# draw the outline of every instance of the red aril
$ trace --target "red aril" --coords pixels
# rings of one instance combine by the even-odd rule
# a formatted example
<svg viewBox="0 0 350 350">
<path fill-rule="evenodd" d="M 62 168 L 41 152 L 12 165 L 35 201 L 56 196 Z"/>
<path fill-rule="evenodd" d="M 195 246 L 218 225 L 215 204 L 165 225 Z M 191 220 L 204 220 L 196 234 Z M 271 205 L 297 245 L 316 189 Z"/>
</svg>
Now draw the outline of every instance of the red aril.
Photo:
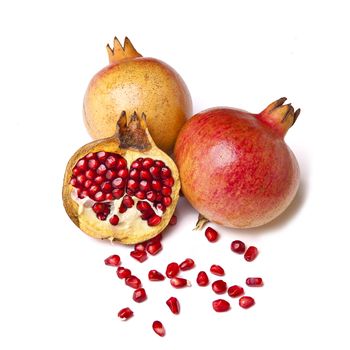
<svg viewBox="0 0 350 350">
<path fill-rule="evenodd" d="M 250 246 L 246 251 L 244 255 L 245 260 L 249 262 L 255 260 L 258 254 L 258 249 L 256 247 L 252 246 Z"/>
<path fill-rule="evenodd" d="M 130 276 L 126 278 L 125 279 L 125 284 L 130 287 L 136 289 L 140 288 L 142 284 L 139 278 L 133 275 Z"/>
<path fill-rule="evenodd" d="M 212 228 L 211 227 L 207 227 L 205 231 L 205 235 L 209 242 L 216 242 L 218 238 L 218 232 Z"/>
<path fill-rule="evenodd" d="M 233 298 L 238 297 L 244 294 L 244 289 L 241 287 L 237 285 L 233 285 L 228 288 L 228 295 Z"/>
<path fill-rule="evenodd" d="M 120 257 L 117 255 L 112 255 L 110 256 L 104 260 L 105 265 L 109 266 L 113 266 L 115 267 L 119 265 L 120 263 Z"/>
<path fill-rule="evenodd" d="M 234 240 L 231 244 L 231 250 L 236 253 L 238 254 L 242 254 L 244 253 L 246 248 L 244 242 L 243 242 L 239 240 Z"/>
<path fill-rule="evenodd" d="M 244 296 L 239 299 L 239 304 L 242 308 L 246 309 L 249 308 L 255 304 L 255 302 L 253 298 L 249 296 Z"/>
<path fill-rule="evenodd" d="M 137 260 L 141 263 L 145 261 L 146 259 L 147 261 L 147 252 L 145 251 L 139 250 L 135 250 L 130 252 L 130 256 Z"/>
<path fill-rule="evenodd" d="M 195 265 L 195 263 L 193 259 L 189 258 L 185 259 L 179 266 L 180 270 L 184 271 L 192 269 Z"/>
<path fill-rule="evenodd" d="M 117 275 L 120 279 L 124 279 L 129 277 L 131 276 L 131 272 L 130 269 L 125 268 L 121 266 L 120 265 L 117 269 Z"/>
<path fill-rule="evenodd" d="M 165 329 L 163 325 L 160 321 L 154 321 L 152 325 L 152 327 L 155 333 L 160 336 L 163 337 L 165 334 Z"/>
<path fill-rule="evenodd" d="M 159 253 L 162 249 L 162 245 L 159 240 L 154 242 L 150 242 L 147 246 L 147 252 L 152 255 L 155 255 Z"/>
<path fill-rule="evenodd" d="M 145 251 L 146 249 L 147 243 L 145 242 L 140 242 L 142 243 L 138 243 L 134 245 L 134 250 L 137 251 Z M 138 204 L 140 203 L 142 202 L 138 202 Z"/>
<path fill-rule="evenodd" d="M 281 98 L 271 104 L 259 114 L 253 114 L 236 108 L 212 108 L 199 113 L 189 119 L 179 133 L 174 150 L 175 160 L 180 172 L 182 191 L 184 195 L 194 208 L 208 220 L 229 227 L 249 228 L 263 225 L 277 217 L 289 206 L 297 191 L 299 184 L 299 170 L 296 158 L 285 142 L 284 137 L 288 130 L 295 122 L 299 114 L 300 110 L 295 111 L 290 104 L 284 104 L 287 98 Z"/>
<path fill-rule="evenodd" d="M 212 283 L 212 290 L 217 294 L 221 294 L 225 293 L 227 289 L 227 285 L 225 281 L 221 280 L 217 280 Z"/>
<path fill-rule="evenodd" d="M 163 281 L 165 278 L 165 276 L 158 271 L 153 269 L 154 270 L 150 270 L 148 274 L 148 277 L 150 281 Z"/>
<path fill-rule="evenodd" d="M 205 271 L 200 271 L 197 276 L 197 279 L 196 280 L 198 285 L 201 286 L 207 286 L 209 283 L 209 279 Z"/>
<path fill-rule="evenodd" d="M 147 295 L 144 288 L 139 288 L 135 290 L 133 294 L 133 300 L 136 302 L 140 303 L 146 300 L 147 299 Z"/>
<path fill-rule="evenodd" d="M 223 299 L 217 299 L 212 302 L 212 306 L 215 311 L 218 312 L 225 312 L 229 310 L 230 308 L 230 303 Z"/>
<path fill-rule="evenodd" d="M 169 222 L 169 225 L 176 225 L 177 223 L 177 216 L 175 215 L 173 215 Z"/>
<path fill-rule="evenodd" d="M 262 287 L 264 283 L 263 282 L 262 278 L 258 277 L 250 277 L 246 279 L 246 284 L 251 287 Z"/>
<path fill-rule="evenodd" d="M 210 272 L 215 275 L 220 276 L 224 276 L 225 274 L 225 272 L 223 268 L 219 265 L 212 265 L 210 268 Z"/>
<path fill-rule="evenodd" d="M 179 265 L 175 262 L 169 263 L 166 269 L 166 275 L 168 278 L 172 278 L 178 275 L 178 274 L 180 270 Z"/>
<path fill-rule="evenodd" d="M 126 320 L 127 320 L 131 317 L 133 316 L 133 311 L 128 307 L 121 309 L 118 313 L 118 317 L 125 321 Z"/>
<path fill-rule="evenodd" d="M 172 277 L 170 281 L 171 285 L 175 288 L 180 288 L 187 287 L 191 286 L 190 282 L 186 279 L 178 277 Z"/>
<path fill-rule="evenodd" d="M 177 298 L 173 297 L 170 297 L 166 302 L 167 305 L 173 314 L 179 314 L 180 310 L 180 306 Z"/>
</svg>

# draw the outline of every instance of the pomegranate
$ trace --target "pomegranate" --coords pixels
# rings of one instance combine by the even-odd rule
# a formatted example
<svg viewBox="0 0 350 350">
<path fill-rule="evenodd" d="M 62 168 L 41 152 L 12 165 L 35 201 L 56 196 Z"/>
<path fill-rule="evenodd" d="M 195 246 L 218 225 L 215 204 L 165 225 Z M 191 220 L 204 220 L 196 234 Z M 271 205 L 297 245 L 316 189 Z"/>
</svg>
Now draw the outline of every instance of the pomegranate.
<svg viewBox="0 0 350 350">
<path fill-rule="evenodd" d="M 124 111 L 118 121 L 117 131 L 115 136 L 90 143 L 79 149 L 72 157 L 67 166 L 64 180 L 63 193 L 63 200 L 66 211 L 73 222 L 83 231 L 93 237 L 103 239 L 107 238 L 117 240 L 122 243 L 133 244 L 144 241 L 156 236 L 167 226 L 173 215 L 179 196 L 180 185 L 178 172 L 175 164 L 170 157 L 157 148 L 148 131 L 144 113 L 140 118 L 135 112 L 128 120 Z M 139 250 L 134 250 L 133 257 L 142 259 L 146 253 Z"/>
<path fill-rule="evenodd" d="M 287 98 L 281 98 L 271 104 L 259 114 L 252 114 L 241 110 L 230 108 L 214 108 L 206 110 L 189 119 L 180 132 L 174 149 L 175 159 L 179 169 L 182 186 L 182 191 L 194 208 L 208 220 L 228 227 L 245 228 L 260 226 L 274 219 L 286 209 L 296 194 L 299 183 L 299 170 L 296 158 L 284 141 L 284 137 L 289 128 L 294 124 L 301 110 L 296 110 L 289 104 L 284 104 Z"/>
<path fill-rule="evenodd" d="M 95 139 L 107 138 L 113 135 L 117 116 L 124 110 L 129 114 L 135 111 L 139 113 L 144 112 L 148 117 L 148 124 L 151 135 L 157 145 L 163 150 L 169 153 L 172 149 L 178 133 L 188 117 L 192 114 L 192 103 L 190 94 L 183 80 L 175 70 L 165 63 L 157 59 L 142 57 L 135 49 L 129 39 L 125 37 L 124 48 L 116 37 L 113 49 L 107 44 L 109 60 L 109 65 L 97 73 L 89 83 L 84 100 L 84 121 L 89 134 Z"/>
</svg>

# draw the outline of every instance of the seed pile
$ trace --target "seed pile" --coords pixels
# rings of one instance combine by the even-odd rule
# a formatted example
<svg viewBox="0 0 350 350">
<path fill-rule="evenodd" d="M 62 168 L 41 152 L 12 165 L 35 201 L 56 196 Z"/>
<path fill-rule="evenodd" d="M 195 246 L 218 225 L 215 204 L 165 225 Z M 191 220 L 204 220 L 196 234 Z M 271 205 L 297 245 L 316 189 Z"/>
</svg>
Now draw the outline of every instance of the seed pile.
<svg viewBox="0 0 350 350">
<path fill-rule="evenodd" d="M 193 269 L 196 265 L 194 260 L 190 258 L 186 258 L 182 263 L 172 262 L 168 264 L 164 273 L 155 269 L 148 270 L 148 277 L 149 281 L 163 281 L 168 279 L 172 287 L 177 288 L 183 288 L 192 286 L 191 281 L 178 275 L 183 272 Z M 132 298 L 136 303 L 141 303 L 147 300 L 147 294 L 142 285 L 142 281 L 136 276 L 132 274 L 131 270 L 121 265 L 121 258 L 117 255 L 111 255 L 104 261 L 107 266 L 117 267 L 116 273 L 119 278 L 124 280 L 125 284 L 134 289 Z M 226 294 L 231 298 L 239 298 L 238 303 L 241 308 L 248 309 L 254 305 L 255 301 L 252 297 L 245 295 L 244 287 L 237 285 L 228 286 L 224 279 L 216 279 L 211 284 L 211 288 L 215 294 L 222 295 Z M 141 263 L 148 259 L 148 254 L 155 255 L 159 253 L 162 249 L 162 235 L 161 234 L 148 241 L 136 244 L 133 251 L 129 255 Z M 258 255 L 258 249 L 251 245 L 247 250 L 245 245 L 242 241 L 236 240 L 231 243 L 231 250 L 235 253 L 243 255 L 245 260 L 249 262 L 255 260 Z M 218 298 L 212 302 L 212 307 L 215 312 L 225 312 L 230 310 L 231 306 L 230 302 L 222 298 Z M 170 296 L 165 302 L 171 312 L 175 315 L 180 314 L 180 302 L 176 297 Z M 210 282 L 208 275 L 206 271 L 199 271 L 196 280 L 196 284 L 200 287 L 208 286 Z M 249 287 L 263 287 L 263 279 L 260 277 L 248 277 L 245 284 Z M 161 337 L 165 335 L 165 328 L 161 321 L 155 320 L 152 325 L 153 331 Z M 118 312 L 118 317 L 123 320 L 127 320 L 132 317 L 134 313 L 131 308 L 127 306 Z M 209 226 L 204 233 L 209 242 L 215 242 L 219 239 L 219 234 Z M 225 271 L 223 267 L 214 263 L 210 268 L 210 274 L 221 277 L 225 276 Z M 172 221 L 172 224 L 176 223 L 176 215 Z M 214 240 L 208 239 L 208 236 L 212 237 L 215 236 Z"/>
</svg>

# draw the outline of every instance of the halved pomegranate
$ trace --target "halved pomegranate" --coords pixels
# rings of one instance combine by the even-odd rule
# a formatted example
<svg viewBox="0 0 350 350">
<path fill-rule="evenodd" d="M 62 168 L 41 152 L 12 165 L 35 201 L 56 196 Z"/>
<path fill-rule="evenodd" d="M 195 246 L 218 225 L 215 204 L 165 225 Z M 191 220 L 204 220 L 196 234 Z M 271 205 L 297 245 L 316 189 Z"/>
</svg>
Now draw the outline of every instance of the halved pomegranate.
<svg viewBox="0 0 350 350">
<path fill-rule="evenodd" d="M 172 217 L 178 200 L 180 187 L 178 171 L 175 164 L 169 156 L 157 148 L 147 129 L 145 114 L 140 117 L 135 113 L 128 119 L 124 111 L 118 121 L 116 134 L 112 137 L 92 142 L 80 148 L 72 157 L 68 163 L 65 174 L 63 189 L 63 201 L 67 213 L 71 219 L 82 231 L 95 238 L 118 240 L 125 244 L 133 244 L 147 240 L 156 236 L 166 227 Z"/>
</svg>

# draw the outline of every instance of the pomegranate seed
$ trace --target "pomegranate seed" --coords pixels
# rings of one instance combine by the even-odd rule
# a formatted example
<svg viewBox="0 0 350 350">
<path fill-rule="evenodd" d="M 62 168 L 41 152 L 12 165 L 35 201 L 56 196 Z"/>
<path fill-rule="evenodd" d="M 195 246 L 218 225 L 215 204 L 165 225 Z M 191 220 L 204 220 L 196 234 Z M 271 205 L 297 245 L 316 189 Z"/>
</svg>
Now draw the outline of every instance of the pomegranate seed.
<svg viewBox="0 0 350 350">
<path fill-rule="evenodd" d="M 126 160 L 124 158 L 120 157 L 117 159 L 117 163 L 116 165 L 118 169 L 126 168 L 127 164 Z"/>
<path fill-rule="evenodd" d="M 167 207 L 169 207 L 170 206 L 172 202 L 172 198 L 168 196 L 166 196 L 162 198 L 162 204 Z"/>
<path fill-rule="evenodd" d="M 198 275 L 196 280 L 198 285 L 201 286 L 207 286 L 209 283 L 209 279 L 206 273 L 207 272 L 201 271 L 198 274 Z"/>
<path fill-rule="evenodd" d="M 152 177 L 150 173 L 146 170 L 141 170 L 139 176 L 141 180 L 151 181 L 152 179 Z"/>
<path fill-rule="evenodd" d="M 152 189 L 156 191 L 160 191 L 162 187 L 161 182 L 158 180 L 152 180 L 151 185 Z"/>
<path fill-rule="evenodd" d="M 225 272 L 223 268 L 219 265 L 212 265 L 210 268 L 210 272 L 215 275 L 220 276 L 224 276 L 225 274 Z"/>
<path fill-rule="evenodd" d="M 184 271 L 192 269 L 195 265 L 195 263 L 192 259 L 188 258 L 184 260 L 179 266 L 180 270 Z"/>
<path fill-rule="evenodd" d="M 114 189 L 112 192 L 112 193 L 114 197 L 114 198 L 119 199 L 124 195 L 124 190 L 122 189 Z"/>
<path fill-rule="evenodd" d="M 156 179 L 160 178 L 160 168 L 155 166 L 151 166 L 153 167 L 150 167 L 149 171 L 153 178 Z"/>
<path fill-rule="evenodd" d="M 95 178 L 96 174 L 93 170 L 90 169 L 86 171 L 85 174 L 86 178 L 90 180 L 93 180 Z"/>
<path fill-rule="evenodd" d="M 217 299 L 212 302 L 213 309 L 217 312 L 225 312 L 229 310 L 230 308 L 230 303 L 223 299 Z"/>
<path fill-rule="evenodd" d="M 105 165 L 110 169 L 115 168 L 117 164 L 117 160 L 116 156 L 112 155 L 111 155 L 107 157 L 105 161 Z"/>
<path fill-rule="evenodd" d="M 116 171 L 114 170 L 108 170 L 106 173 L 106 179 L 110 180 L 114 180 L 118 175 Z"/>
<path fill-rule="evenodd" d="M 88 191 L 86 190 L 81 191 L 81 189 L 78 189 L 77 191 L 79 198 L 84 198 L 89 195 Z"/>
<path fill-rule="evenodd" d="M 160 223 L 162 219 L 161 217 L 157 215 L 154 215 L 148 219 L 147 222 L 149 226 L 156 226 Z"/>
<path fill-rule="evenodd" d="M 244 294 L 244 289 L 241 287 L 237 285 L 234 285 L 228 288 L 228 295 L 233 298 L 238 297 Z"/>
<path fill-rule="evenodd" d="M 138 180 L 139 178 L 139 170 L 135 169 L 131 169 L 129 175 L 130 178 L 134 180 Z"/>
<path fill-rule="evenodd" d="M 112 191 L 112 186 L 110 182 L 105 182 L 101 184 L 101 189 L 104 193 L 108 193 L 108 192 Z"/>
<path fill-rule="evenodd" d="M 80 187 L 81 186 L 78 182 L 76 178 L 72 178 L 71 177 L 70 184 L 75 187 Z"/>
<path fill-rule="evenodd" d="M 123 189 L 125 186 L 125 180 L 119 177 L 117 178 L 116 178 L 112 181 L 112 185 L 114 188 Z"/>
<path fill-rule="evenodd" d="M 171 176 L 171 171 L 168 167 L 164 166 L 166 167 L 162 167 L 161 170 L 161 178 L 163 179 L 167 178 Z"/>
<path fill-rule="evenodd" d="M 148 191 L 150 190 L 150 186 L 149 182 L 145 180 L 141 180 L 139 186 L 140 190 L 143 191 Z"/>
<path fill-rule="evenodd" d="M 138 250 L 136 251 L 132 251 L 130 252 L 130 256 L 137 260 L 141 263 L 145 261 L 146 259 L 147 261 L 147 255 L 146 251 L 142 251 Z"/>
<path fill-rule="evenodd" d="M 77 178 L 78 183 L 82 185 L 85 183 L 86 179 L 85 175 L 81 174 L 82 175 L 78 175 Z"/>
<path fill-rule="evenodd" d="M 178 274 L 180 270 L 179 265 L 175 262 L 169 263 L 166 269 L 166 275 L 168 278 L 172 278 L 178 275 Z"/>
<path fill-rule="evenodd" d="M 254 261 L 258 254 L 258 249 L 256 247 L 252 246 L 250 246 L 247 250 L 244 255 L 245 260 L 249 262 Z"/>
<path fill-rule="evenodd" d="M 95 158 L 95 153 L 90 153 L 86 155 L 85 158 L 86 159 L 88 160 L 91 159 Z"/>
<path fill-rule="evenodd" d="M 170 220 L 169 223 L 169 225 L 176 225 L 177 223 L 177 216 L 173 215 Z"/>
<path fill-rule="evenodd" d="M 156 192 L 154 191 L 149 191 L 146 193 L 146 197 L 149 201 L 154 202 L 156 198 Z"/>
<path fill-rule="evenodd" d="M 170 187 L 172 187 L 174 185 L 174 181 L 173 177 L 168 177 L 170 178 L 163 179 L 163 185 Z"/>
<path fill-rule="evenodd" d="M 150 210 L 144 211 L 142 212 L 141 217 L 142 220 L 147 220 L 151 218 L 151 217 L 155 215 L 154 211 L 151 208 Z"/>
<path fill-rule="evenodd" d="M 118 317 L 125 321 L 126 320 L 133 316 L 133 311 L 128 307 L 121 309 L 118 313 Z"/>
<path fill-rule="evenodd" d="M 227 285 L 225 281 L 221 280 L 217 280 L 212 283 L 212 287 L 213 291 L 217 294 L 221 294 L 225 293 L 227 289 Z"/>
<path fill-rule="evenodd" d="M 187 286 L 191 286 L 190 282 L 186 279 L 178 277 L 172 277 L 170 281 L 171 285 L 175 288 L 182 288 Z"/>
<path fill-rule="evenodd" d="M 162 233 L 159 233 L 159 234 L 150 239 L 149 243 L 151 243 L 160 242 L 162 238 Z"/>
<path fill-rule="evenodd" d="M 172 192 L 172 189 L 171 188 L 167 186 L 163 186 L 161 190 L 161 193 L 165 196 L 170 196 Z"/>
<path fill-rule="evenodd" d="M 84 171 L 88 169 L 88 161 L 85 159 L 81 159 L 77 162 L 76 167 L 76 168 L 80 170 L 80 171 Z"/>
<path fill-rule="evenodd" d="M 157 192 L 156 195 L 156 200 L 157 202 L 161 202 L 163 197 L 161 193 L 159 192 Z M 166 207 L 162 204 L 164 207 L 164 208 Z"/>
<path fill-rule="evenodd" d="M 102 151 L 98 152 L 97 151 L 97 155 L 96 153 L 98 159 L 101 161 L 105 161 L 106 157 L 107 159 L 108 154 L 106 152 Z"/>
<path fill-rule="evenodd" d="M 117 255 L 112 255 L 110 256 L 104 260 L 105 265 L 110 266 L 114 266 L 114 267 L 119 265 L 120 263 L 120 257 Z"/>
<path fill-rule="evenodd" d="M 234 240 L 231 244 L 231 250 L 236 253 L 241 254 L 243 254 L 244 253 L 246 248 L 244 243 L 242 241 L 238 240 Z"/>
<path fill-rule="evenodd" d="M 106 180 L 105 179 L 103 176 L 96 176 L 94 180 L 96 184 L 100 185 L 102 183 Z"/>
<path fill-rule="evenodd" d="M 145 158 L 142 163 L 142 165 L 144 169 L 148 169 L 154 164 L 154 160 L 150 158 Z"/>
<path fill-rule="evenodd" d="M 106 205 L 103 203 L 95 203 L 92 208 L 92 209 L 96 214 L 101 213 L 103 213 L 104 210 Z"/>
<path fill-rule="evenodd" d="M 88 181 L 87 179 L 84 183 L 84 187 L 86 188 L 90 188 L 93 184 L 93 181 L 88 179 Z"/>
<path fill-rule="evenodd" d="M 205 231 L 205 235 L 206 237 L 209 242 L 216 242 L 218 238 L 218 232 L 212 228 L 211 227 L 207 227 Z"/>
<path fill-rule="evenodd" d="M 94 199 L 98 202 L 104 201 L 105 199 L 105 194 L 102 192 L 100 191 L 95 194 Z"/>
<path fill-rule="evenodd" d="M 165 329 L 163 325 L 160 321 L 154 321 L 152 325 L 152 327 L 155 333 L 160 336 L 163 337 L 165 334 Z"/>
<path fill-rule="evenodd" d="M 140 288 L 142 284 L 141 283 L 140 279 L 133 275 L 131 275 L 125 279 L 125 284 L 130 287 L 136 289 Z"/>
<path fill-rule="evenodd" d="M 248 296 L 244 296 L 239 299 L 239 305 L 243 308 L 245 309 L 249 308 L 255 304 L 255 301 L 252 297 Z"/>
<path fill-rule="evenodd" d="M 113 215 L 109 220 L 110 224 L 114 226 L 118 225 L 119 221 L 119 217 L 117 215 Z"/>
<path fill-rule="evenodd" d="M 105 221 L 107 219 L 107 215 L 104 214 L 104 213 L 100 213 L 96 215 L 97 219 L 102 220 L 100 221 Z"/>
<path fill-rule="evenodd" d="M 135 194 L 135 198 L 136 196 L 137 198 L 142 200 L 146 198 L 146 196 L 145 192 L 139 191 L 138 190 Z"/>
<path fill-rule="evenodd" d="M 103 175 L 107 172 L 107 168 L 104 164 L 100 164 L 96 170 L 96 173 L 99 175 Z"/>
<path fill-rule="evenodd" d="M 137 209 L 142 212 L 145 211 L 147 211 L 152 210 L 152 209 L 149 203 L 145 201 L 139 201 L 136 206 Z"/>
<path fill-rule="evenodd" d="M 120 265 L 117 269 L 117 276 L 121 279 L 127 278 L 131 276 L 131 271 L 128 269 L 121 266 Z"/>
<path fill-rule="evenodd" d="M 142 168 L 142 164 L 141 161 L 137 160 L 136 160 L 131 164 L 131 168 L 134 169 L 140 169 Z"/>
<path fill-rule="evenodd" d="M 180 310 L 180 306 L 177 298 L 173 297 L 170 297 L 166 302 L 167 305 L 173 314 L 179 314 Z"/>
<path fill-rule="evenodd" d="M 128 170 L 124 168 L 125 169 L 120 169 L 117 174 L 117 176 L 122 178 L 125 179 L 127 178 L 129 174 Z"/>
<path fill-rule="evenodd" d="M 246 284 L 251 287 L 262 287 L 264 284 L 262 278 L 258 277 L 250 277 L 246 279 Z"/>
<path fill-rule="evenodd" d="M 89 191 L 89 195 L 91 196 L 95 196 L 97 192 L 101 189 L 99 188 L 101 187 L 94 185 L 90 187 Z"/>
<path fill-rule="evenodd" d="M 134 301 L 139 303 L 145 301 L 147 299 L 147 295 L 144 288 L 139 288 L 135 290 L 133 294 L 133 299 Z"/>
<path fill-rule="evenodd" d="M 138 190 L 139 186 L 138 182 L 132 179 L 130 179 L 127 184 L 127 188 L 129 188 L 129 189 L 134 191 Z"/>
<path fill-rule="evenodd" d="M 125 207 L 130 208 L 134 205 L 134 201 L 130 196 L 126 195 L 126 197 L 125 195 L 122 201 L 122 203 Z"/>
<path fill-rule="evenodd" d="M 99 167 L 100 163 L 95 159 L 90 159 L 88 162 L 88 167 L 91 169 L 95 170 Z"/>
<path fill-rule="evenodd" d="M 160 242 L 161 241 L 158 241 L 150 243 L 147 247 L 147 252 L 152 255 L 156 255 L 157 254 L 162 250 L 162 246 Z"/>
<path fill-rule="evenodd" d="M 164 167 L 165 165 L 165 163 L 164 162 L 160 160 L 156 160 L 155 162 L 155 166 L 159 167 L 160 168 Z"/>
<path fill-rule="evenodd" d="M 165 278 L 165 276 L 156 270 L 150 270 L 148 274 L 148 277 L 150 281 L 163 281 Z"/>
<path fill-rule="evenodd" d="M 134 250 L 137 251 L 145 251 L 146 249 L 146 242 L 141 242 L 143 243 L 138 243 L 134 245 Z"/>
<path fill-rule="evenodd" d="M 114 197 L 112 193 L 107 193 L 106 196 L 106 200 L 109 201 L 113 201 L 114 199 Z"/>
</svg>

